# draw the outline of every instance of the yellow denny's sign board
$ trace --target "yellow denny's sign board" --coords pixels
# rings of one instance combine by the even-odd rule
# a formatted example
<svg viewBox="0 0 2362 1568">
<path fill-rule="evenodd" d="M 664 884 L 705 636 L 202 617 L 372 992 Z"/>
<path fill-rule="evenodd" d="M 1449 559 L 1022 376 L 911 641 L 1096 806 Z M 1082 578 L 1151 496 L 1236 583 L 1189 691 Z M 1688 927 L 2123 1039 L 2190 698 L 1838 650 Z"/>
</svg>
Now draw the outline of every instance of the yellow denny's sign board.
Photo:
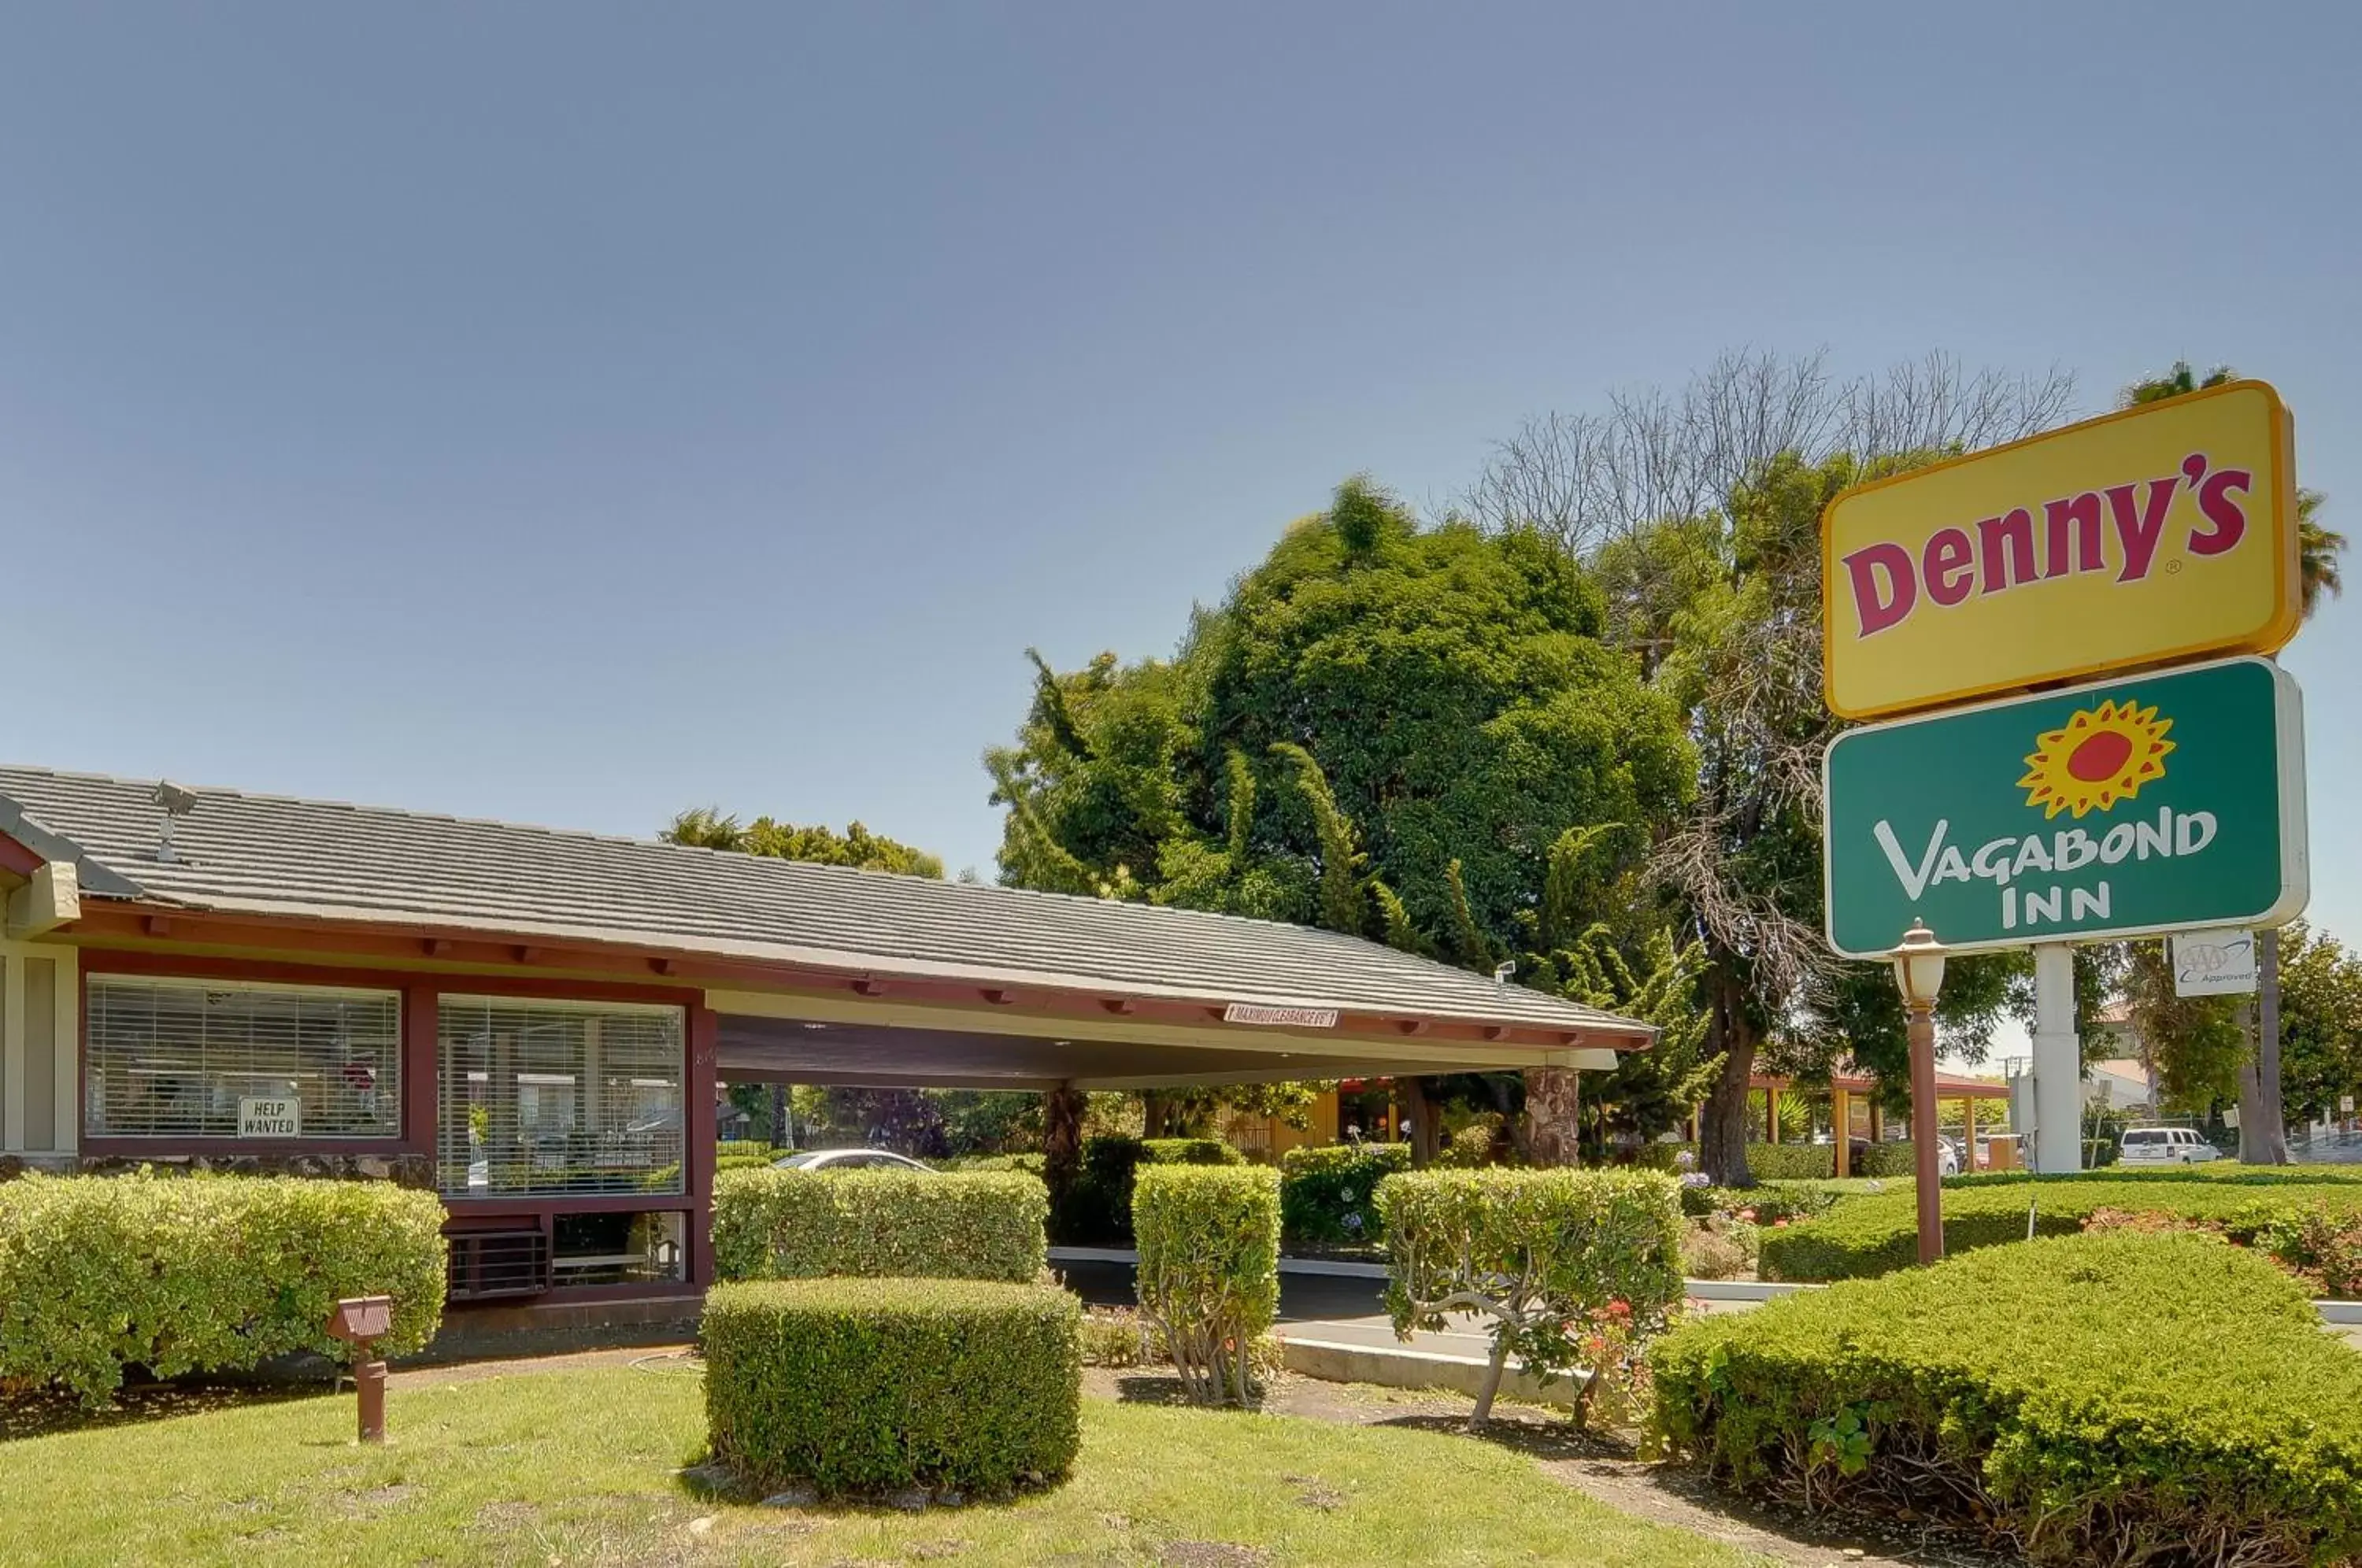
<svg viewBox="0 0 2362 1568">
<path fill-rule="evenodd" d="M 2287 643 L 2299 621 L 2292 423 L 2272 387 L 2241 381 L 2097 419 L 1844 491 L 1823 518 L 1826 700 L 1844 718 L 1867 718 L 2125 668 L 2231 652 L 2269 653 Z"/>
</svg>

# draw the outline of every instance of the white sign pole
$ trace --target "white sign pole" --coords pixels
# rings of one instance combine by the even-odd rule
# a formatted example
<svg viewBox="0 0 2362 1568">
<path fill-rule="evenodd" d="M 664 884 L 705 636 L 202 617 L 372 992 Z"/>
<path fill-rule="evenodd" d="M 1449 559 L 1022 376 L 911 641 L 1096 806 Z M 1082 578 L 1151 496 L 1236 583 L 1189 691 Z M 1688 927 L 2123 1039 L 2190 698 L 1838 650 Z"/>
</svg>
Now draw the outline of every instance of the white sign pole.
<svg viewBox="0 0 2362 1568">
<path fill-rule="evenodd" d="M 2081 1168 L 2082 1075 L 2080 1040 L 2076 1032 L 2072 944 L 2052 943 L 2035 945 L 2036 1022 L 2032 1036 L 2032 1072 L 2034 1082 L 2033 1168 L 2046 1175 L 2075 1172 Z"/>
</svg>

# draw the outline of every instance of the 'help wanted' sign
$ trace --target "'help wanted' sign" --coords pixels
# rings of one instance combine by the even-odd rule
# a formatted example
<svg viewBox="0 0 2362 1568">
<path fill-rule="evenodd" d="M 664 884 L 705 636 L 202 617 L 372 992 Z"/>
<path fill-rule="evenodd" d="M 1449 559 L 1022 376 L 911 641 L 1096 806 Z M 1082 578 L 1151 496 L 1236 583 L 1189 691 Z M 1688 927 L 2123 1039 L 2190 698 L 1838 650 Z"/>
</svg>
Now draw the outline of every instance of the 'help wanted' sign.
<svg viewBox="0 0 2362 1568">
<path fill-rule="evenodd" d="M 299 1100 L 293 1097 L 240 1098 L 237 1135 L 242 1138 L 269 1139 L 290 1139 L 301 1135 Z"/>
</svg>

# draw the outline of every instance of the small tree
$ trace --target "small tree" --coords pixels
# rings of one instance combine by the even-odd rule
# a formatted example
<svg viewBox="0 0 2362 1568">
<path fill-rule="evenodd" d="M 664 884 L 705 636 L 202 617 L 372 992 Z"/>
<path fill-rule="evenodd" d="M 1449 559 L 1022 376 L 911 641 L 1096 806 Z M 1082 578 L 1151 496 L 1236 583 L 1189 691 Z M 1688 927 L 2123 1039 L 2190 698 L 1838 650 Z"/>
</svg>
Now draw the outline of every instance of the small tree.
<svg viewBox="0 0 2362 1568">
<path fill-rule="evenodd" d="M 1588 1363 L 1592 1374 L 1574 1408 L 1580 1425 L 1605 1383 L 1626 1383 L 1639 1373 L 1639 1351 L 1667 1321 L 1682 1298 L 1680 1189 L 1671 1177 L 1651 1171 L 1492 1170 L 1407 1172 L 1384 1178 L 1376 1193 L 1392 1254 L 1386 1301 L 1398 1336 L 1444 1328 L 1447 1313 L 1475 1312 L 1493 1320 L 1490 1364 L 1469 1421 L 1473 1429 L 1486 1422 L 1510 1354 L 1545 1384 Z"/>
<path fill-rule="evenodd" d="M 1149 1165 L 1140 1167 L 1131 1204 L 1138 1259 L 1136 1286 L 1141 1312 L 1165 1342 L 1188 1397 L 1197 1404 L 1248 1403 L 1253 1344 L 1275 1320 L 1278 1299 L 1277 1261 L 1280 1233 L 1279 1173 L 1265 1166 Z"/>
</svg>

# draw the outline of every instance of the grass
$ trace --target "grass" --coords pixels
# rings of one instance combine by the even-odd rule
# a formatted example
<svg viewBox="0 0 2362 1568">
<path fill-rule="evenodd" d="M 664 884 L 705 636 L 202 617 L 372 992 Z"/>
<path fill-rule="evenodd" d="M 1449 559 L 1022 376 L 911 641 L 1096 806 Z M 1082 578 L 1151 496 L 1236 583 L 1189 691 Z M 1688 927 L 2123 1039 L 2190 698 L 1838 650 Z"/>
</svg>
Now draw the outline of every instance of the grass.
<svg viewBox="0 0 2362 1568">
<path fill-rule="evenodd" d="M 1756 1560 L 1692 1534 L 1628 1518 L 1545 1476 L 1527 1456 L 1438 1432 L 1087 1400 L 1084 1456 L 1066 1485 L 1010 1504 L 922 1512 L 763 1509 L 712 1502 L 690 1490 L 676 1474 L 702 1446 L 701 1395 L 695 1372 L 675 1364 L 657 1370 L 615 1365 L 396 1386 L 388 1403 L 392 1445 L 366 1451 L 353 1443 L 350 1395 L 235 1408 L 0 1442 L 0 1562 L 53 1565 L 141 1563 L 720 1564 L 1196 1564 L 1547 1563 L 1592 1568 L 1737 1568 Z"/>
</svg>

